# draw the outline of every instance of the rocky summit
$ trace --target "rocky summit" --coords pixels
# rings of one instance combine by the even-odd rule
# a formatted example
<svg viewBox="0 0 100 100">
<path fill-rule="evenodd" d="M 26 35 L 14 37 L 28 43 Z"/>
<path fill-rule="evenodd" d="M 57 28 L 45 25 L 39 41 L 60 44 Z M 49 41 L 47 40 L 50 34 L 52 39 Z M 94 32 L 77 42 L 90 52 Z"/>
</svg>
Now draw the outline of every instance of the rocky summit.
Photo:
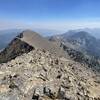
<svg viewBox="0 0 100 100">
<path fill-rule="evenodd" d="M 65 58 L 66 54 L 57 44 L 52 43 L 45 38 L 40 35 L 37 33 L 33 31 L 28 30 L 24 30 L 26 31 L 23 31 L 11 41 L 7 47 L 0 52 L 0 63 L 5 63 L 11 60 L 16 58 L 16 57 L 21 55 L 25 53 L 27 53 L 34 49 L 39 49 L 43 50 L 43 49 L 50 52 L 51 53 L 57 56 L 64 56 Z"/>
<path fill-rule="evenodd" d="M 59 57 L 55 56 L 47 51 L 43 50 L 35 49 L 18 57 L 13 60 L 12 60 L 7 63 L 2 63 L 0 66 L 0 100 L 100 100 L 100 75 L 95 73 L 85 64 L 81 64 L 72 60 L 69 59 L 69 60 L 63 57 Z"/>
</svg>

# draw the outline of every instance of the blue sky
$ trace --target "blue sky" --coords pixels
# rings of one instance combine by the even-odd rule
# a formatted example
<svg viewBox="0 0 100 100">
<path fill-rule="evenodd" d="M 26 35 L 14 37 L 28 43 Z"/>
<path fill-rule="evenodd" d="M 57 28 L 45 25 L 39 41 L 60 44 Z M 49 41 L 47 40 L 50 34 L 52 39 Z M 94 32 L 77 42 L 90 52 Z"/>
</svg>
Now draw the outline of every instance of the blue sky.
<svg viewBox="0 0 100 100">
<path fill-rule="evenodd" d="M 99 27 L 100 25 L 100 0 L 0 0 L 0 20 L 1 26 L 0 24 L 0 29 L 5 28 L 21 27 L 37 28 L 60 29 L 64 30 L 69 28 L 73 28 L 90 27 Z"/>
</svg>

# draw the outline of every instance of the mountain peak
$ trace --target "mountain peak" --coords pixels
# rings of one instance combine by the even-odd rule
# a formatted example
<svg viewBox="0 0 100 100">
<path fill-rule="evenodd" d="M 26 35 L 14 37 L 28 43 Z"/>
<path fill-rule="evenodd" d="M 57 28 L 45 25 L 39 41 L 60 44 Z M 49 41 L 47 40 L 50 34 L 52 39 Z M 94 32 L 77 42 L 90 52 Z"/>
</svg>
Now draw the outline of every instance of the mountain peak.
<svg viewBox="0 0 100 100">
<path fill-rule="evenodd" d="M 17 37 L 21 38 L 25 37 L 23 38 L 27 37 L 27 38 L 32 36 L 33 37 L 35 35 L 39 35 L 39 34 L 33 31 L 29 30 L 25 30 L 21 32 Z"/>
<path fill-rule="evenodd" d="M 48 51 L 52 54 L 56 55 L 57 56 L 62 56 L 66 57 L 66 55 L 64 51 L 57 45 L 49 41 L 37 33 L 33 31 L 29 30 L 26 30 L 22 32 L 16 37 L 10 42 L 12 43 L 8 43 L 10 44 L 1 52 L 0 51 L 0 56 L 1 62 L 6 62 L 17 57 L 18 56 L 24 54 L 22 53 L 27 53 L 32 50 L 35 49 L 39 49 L 43 50 Z"/>
<path fill-rule="evenodd" d="M 75 36 L 73 37 L 78 37 L 76 36 L 81 37 L 86 37 L 84 38 L 88 37 L 92 37 L 88 32 L 82 31 L 78 31 L 80 32 L 77 32 L 71 36 L 71 37 Z"/>
</svg>

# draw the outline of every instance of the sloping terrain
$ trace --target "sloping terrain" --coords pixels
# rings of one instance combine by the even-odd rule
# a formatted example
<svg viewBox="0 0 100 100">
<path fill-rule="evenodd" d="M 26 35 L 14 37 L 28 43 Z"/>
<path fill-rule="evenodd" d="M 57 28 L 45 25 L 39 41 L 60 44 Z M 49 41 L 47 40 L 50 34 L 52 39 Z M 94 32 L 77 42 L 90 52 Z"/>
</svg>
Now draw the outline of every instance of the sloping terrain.
<svg viewBox="0 0 100 100">
<path fill-rule="evenodd" d="M 27 54 L 22 55 L 11 61 L 0 65 L 0 100 L 100 100 L 100 76 L 96 74 L 90 69 L 85 65 L 67 59 L 63 57 L 56 57 L 50 53 L 43 50 L 44 51 L 39 50 L 35 50 L 33 51 L 32 51 Z"/>
<path fill-rule="evenodd" d="M 41 36 L 35 32 L 28 30 L 26 30 L 21 33 L 11 41 L 11 42 L 0 54 L 0 62 L 3 64 L 0 64 L 0 100 L 100 100 L 100 73 L 98 73 L 100 70 L 100 65 L 98 60 L 94 58 L 91 59 L 91 57 L 78 51 L 75 50 L 77 49 L 72 49 L 71 46 L 73 47 L 70 42 L 68 44 L 63 41 L 60 38 L 56 37 L 50 39 L 52 40 L 49 41 Z"/>
<path fill-rule="evenodd" d="M 67 41 L 72 44 L 76 46 L 77 46 L 78 49 L 77 50 L 79 49 L 80 51 L 84 52 L 89 55 L 94 55 L 92 56 L 99 57 L 100 55 L 100 51 L 99 53 L 100 49 L 100 41 L 94 37 L 89 34 L 89 33 L 83 31 L 79 31 L 81 32 L 78 32 L 73 35 L 69 37 L 68 37 Z"/>
<path fill-rule="evenodd" d="M 9 45 L 2 51 L 1 50 L 0 57 L 0 63 L 2 63 L 10 61 L 12 59 L 16 58 L 18 56 L 22 55 L 23 53 L 27 53 L 35 48 L 26 43 L 17 38 L 14 39 L 13 39 Z"/>
<path fill-rule="evenodd" d="M 27 31 L 24 31 L 17 37 L 21 38 L 19 39 L 27 43 L 35 48 L 40 49 L 42 49 L 43 51 L 43 49 L 48 51 L 56 55 L 63 56 L 65 56 L 66 55 L 62 49 L 56 44 L 52 43 L 45 38 L 42 37 L 42 36 L 35 32 L 29 30 L 25 30 Z"/>
<path fill-rule="evenodd" d="M 29 30 L 25 30 L 27 31 L 24 31 L 21 33 L 11 41 L 11 42 L 2 52 L 1 50 L 0 57 L 0 63 L 6 62 L 11 60 L 12 59 L 17 58 L 15 57 L 19 56 L 24 53 L 28 53 L 30 51 L 34 49 L 37 49 L 46 50 L 52 53 L 57 56 L 66 56 L 65 52 L 57 45 L 52 43 L 41 36 L 37 33 Z"/>
<path fill-rule="evenodd" d="M 62 47 L 65 52 L 66 50 L 66 52 L 70 57 L 72 59 L 75 61 L 85 64 L 86 64 L 94 70 L 98 71 L 99 73 L 100 71 L 100 40 L 99 40 L 92 36 L 88 33 L 84 31 L 77 32 L 73 31 L 67 31 L 69 32 L 60 35 L 56 35 L 48 38 L 49 40 L 53 42 L 57 42 L 58 43 L 60 47 Z"/>
<path fill-rule="evenodd" d="M 98 58 L 100 58 L 100 51 L 99 53 L 100 49 L 100 40 L 95 38 L 96 37 L 91 36 L 88 32 L 82 31 L 77 32 L 75 31 L 68 31 L 68 32 L 63 34 L 51 37 L 50 40 L 55 39 L 60 39 L 58 40 L 64 43 L 64 44 L 75 50 L 80 51 L 83 53 L 88 54 L 86 55 L 94 56 Z"/>
<path fill-rule="evenodd" d="M 100 73 L 100 59 L 98 59 L 94 57 L 84 54 L 84 53 L 71 48 L 68 46 L 64 44 L 61 44 L 60 48 L 61 46 L 65 52 L 66 50 L 66 52 L 69 56 L 71 60 L 72 59 L 76 62 L 78 62 L 82 64 L 85 64 L 95 72 L 96 72 Z"/>
</svg>

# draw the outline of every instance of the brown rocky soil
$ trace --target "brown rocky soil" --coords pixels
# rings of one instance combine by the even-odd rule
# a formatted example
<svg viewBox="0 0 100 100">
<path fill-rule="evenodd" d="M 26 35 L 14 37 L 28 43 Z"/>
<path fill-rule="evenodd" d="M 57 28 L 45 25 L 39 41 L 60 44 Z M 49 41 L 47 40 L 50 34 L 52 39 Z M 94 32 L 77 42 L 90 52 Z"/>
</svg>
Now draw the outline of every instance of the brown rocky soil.
<svg viewBox="0 0 100 100">
<path fill-rule="evenodd" d="M 47 51 L 43 50 L 34 50 L 28 53 L 26 53 L 24 54 L 7 63 L 4 63 L 0 65 L 0 100 L 100 100 L 100 78 L 99 74 L 97 75 L 90 69 L 86 66 L 88 65 L 81 64 L 77 62 L 70 60 L 67 59 L 63 57 L 57 57 L 53 55 Z"/>
</svg>

